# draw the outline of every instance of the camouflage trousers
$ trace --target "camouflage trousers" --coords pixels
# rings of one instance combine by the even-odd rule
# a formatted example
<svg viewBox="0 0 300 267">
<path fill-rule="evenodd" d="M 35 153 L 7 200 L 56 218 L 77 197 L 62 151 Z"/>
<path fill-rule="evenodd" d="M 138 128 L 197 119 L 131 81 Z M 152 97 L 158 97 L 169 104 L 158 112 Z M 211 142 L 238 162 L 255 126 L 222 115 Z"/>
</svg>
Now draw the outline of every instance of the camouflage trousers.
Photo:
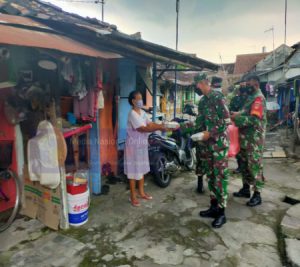
<svg viewBox="0 0 300 267">
<path fill-rule="evenodd" d="M 241 159 L 241 170 L 244 184 L 248 184 L 253 186 L 254 191 L 261 191 L 264 185 L 263 166 L 262 160 L 263 158 L 263 152 L 261 149 L 257 148 L 250 150 L 251 151 L 241 148 L 240 153 L 239 152 Z"/>
<path fill-rule="evenodd" d="M 199 176 L 204 176 L 206 174 L 202 164 L 203 164 L 203 160 L 205 160 L 205 155 L 207 150 L 206 146 L 202 145 L 198 143 L 196 146 L 196 160 L 197 158 L 196 165 L 196 175 Z"/>
<path fill-rule="evenodd" d="M 212 152 L 207 149 L 202 148 L 201 153 L 199 151 L 197 154 L 197 160 L 198 162 L 196 172 L 197 176 L 206 174 L 208 181 L 208 187 L 210 191 L 211 200 L 217 199 L 218 203 L 221 208 L 225 208 L 227 204 L 228 193 L 227 189 L 229 176 L 228 167 L 228 149 L 226 149 L 219 151 Z"/>
</svg>

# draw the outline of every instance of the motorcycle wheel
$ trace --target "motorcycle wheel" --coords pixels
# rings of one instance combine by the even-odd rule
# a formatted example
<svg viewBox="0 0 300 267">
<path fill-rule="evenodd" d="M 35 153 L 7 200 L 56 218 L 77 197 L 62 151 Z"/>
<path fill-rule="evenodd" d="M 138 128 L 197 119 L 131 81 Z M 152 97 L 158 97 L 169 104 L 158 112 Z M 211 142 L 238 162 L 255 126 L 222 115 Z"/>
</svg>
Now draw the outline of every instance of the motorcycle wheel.
<svg viewBox="0 0 300 267">
<path fill-rule="evenodd" d="M 195 169 L 196 161 L 196 155 L 195 148 L 194 148 L 192 149 L 191 149 L 189 153 L 190 153 L 190 159 L 186 162 L 185 167 L 189 170 L 193 170 Z"/>
<path fill-rule="evenodd" d="M 294 116 L 293 121 L 294 128 L 293 141 L 293 147 L 292 149 L 294 154 L 296 151 L 296 146 L 299 145 L 300 141 L 300 133 L 299 124 L 299 120 L 298 118 Z"/>
<path fill-rule="evenodd" d="M 170 184 L 171 180 L 171 175 L 166 173 L 165 168 L 165 167 L 167 160 L 166 156 L 162 153 L 158 153 L 155 157 L 153 161 L 153 170 L 154 180 L 159 187 L 165 188 Z"/>
</svg>

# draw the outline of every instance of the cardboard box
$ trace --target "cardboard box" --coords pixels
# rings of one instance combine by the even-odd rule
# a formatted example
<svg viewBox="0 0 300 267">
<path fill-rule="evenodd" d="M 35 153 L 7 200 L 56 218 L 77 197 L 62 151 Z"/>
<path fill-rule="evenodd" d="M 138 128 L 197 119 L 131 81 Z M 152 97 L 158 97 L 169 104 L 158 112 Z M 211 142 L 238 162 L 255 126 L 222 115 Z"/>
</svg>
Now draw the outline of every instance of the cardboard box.
<svg viewBox="0 0 300 267">
<path fill-rule="evenodd" d="M 24 199 L 23 208 L 21 213 L 31 218 L 38 219 L 47 226 L 52 229 L 57 230 L 60 222 L 61 206 L 61 191 L 60 187 L 53 189 L 49 189 L 45 187 L 41 186 L 39 182 L 32 182 L 29 178 L 27 166 L 24 166 Z"/>
</svg>

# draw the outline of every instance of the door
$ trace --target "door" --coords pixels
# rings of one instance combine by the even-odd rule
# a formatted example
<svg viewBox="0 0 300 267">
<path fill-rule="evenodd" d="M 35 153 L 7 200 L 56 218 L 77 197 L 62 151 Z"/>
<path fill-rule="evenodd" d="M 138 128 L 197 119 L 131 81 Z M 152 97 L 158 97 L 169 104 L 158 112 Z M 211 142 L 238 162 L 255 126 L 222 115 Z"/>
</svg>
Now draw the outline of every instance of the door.
<svg viewBox="0 0 300 267">
<path fill-rule="evenodd" d="M 131 91 L 136 90 L 136 65 L 134 61 L 126 59 L 119 60 L 118 69 L 120 84 L 119 100 L 118 117 L 118 149 L 121 150 L 123 149 L 126 138 L 127 119 L 129 111 L 132 109 L 128 102 L 128 96 Z"/>
</svg>

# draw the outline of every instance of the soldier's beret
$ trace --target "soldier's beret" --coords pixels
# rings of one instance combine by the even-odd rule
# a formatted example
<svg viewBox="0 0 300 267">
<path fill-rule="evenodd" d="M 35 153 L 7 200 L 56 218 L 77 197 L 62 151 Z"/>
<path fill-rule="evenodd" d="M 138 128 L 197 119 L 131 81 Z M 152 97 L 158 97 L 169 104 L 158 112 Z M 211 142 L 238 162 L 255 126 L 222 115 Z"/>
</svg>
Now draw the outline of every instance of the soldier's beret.
<svg viewBox="0 0 300 267">
<path fill-rule="evenodd" d="M 198 73 L 194 78 L 194 80 L 195 84 L 196 84 L 204 80 L 208 80 L 207 75 L 208 74 L 202 73 Z"/>
<path fill-rule="evenodd" d="M 247 81 L 254 80 L 258 82 L 259 83 L 260 83 L 260 79 L 258 75 L 254 74 L 250 74 L 246 76 L 245 80 Z"/>
</svg>

